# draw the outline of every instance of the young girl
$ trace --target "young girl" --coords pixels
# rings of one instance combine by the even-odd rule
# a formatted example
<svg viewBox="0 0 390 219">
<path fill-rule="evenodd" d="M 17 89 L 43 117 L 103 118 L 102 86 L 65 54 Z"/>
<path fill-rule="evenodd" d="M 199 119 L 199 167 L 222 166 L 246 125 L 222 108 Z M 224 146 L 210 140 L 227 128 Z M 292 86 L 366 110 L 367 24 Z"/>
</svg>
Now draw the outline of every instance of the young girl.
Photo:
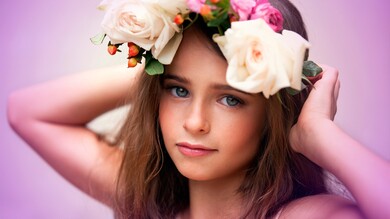
<svg viewBox="0 0 390 219">
<path fill-rule="evenodd" d="M 167 1 L 156 6 L 148 1 L 106 1 L 101 5 L 108 12 L 102 25 L 111 41 L 109 48 L 111 53 L 122 43 L 133 42 L 129 47 L 142 52 L 129 54 L 129 65 L 137 65 L 131 69 L 114 68 L 91 71 L 56 80 L 15 92 L 9 100 L 9 120 L 14 129 L 52 166 L 72 183 L 95 198 L 114 208 L 119 218 L 362 218 L 389 218 L 390 214 L 388 208 L 390 175 L 388 163 L 374 155 L 348 136 L 333 123 L 339 88 L 338 73 L 334 68 L 324 66 L 321 75 L 310 78 L 314 85 L 294 95 L 286 87 L 300 89 L 301 71 L 298 78 L 292 73 L 301 70 L 307 42 L 291 32 L 280 31 L 280 22 L 284 20 L 283 29 L 293 31 L 307 38 L 300 14 L 289 1 L 271 1 L 273 7 L 265 1 L 230 1 L 230 20 L 237 20 L 226 28 L 226 19 L 221 20 L 223 24 L 210 29 L 204 22 L 216 21 L 209 15 L 228 1 L 206 4 L 194 1 L 171 3 Z M 142 13 L 153 12 L 145 22 L 152 22 L 152 32 L 158 29 L 163 12 L 171 14 L 176 24 L 166 23 L 156 41 L 148 37 L 138 39 L 133 31 L 121 40 L 109 18 L 132 6 Z M 115 143 L 109 142 L 85 127 L 88 122 L 103 113 L 125 103 L 125 97 L 133 105 Z M 327 193 L 323 169 L 335 174 L 348 188 L 357 202 Z M 270 40 L 264 45 L 253 39 L 252 32 Z M 186 7 L 204 16 L 195 21 L 186 11 Z M 136 64 L 142 54 L 152 55 L 149 63 Z M 240 51 L 249 56 L 249 61 L 238 62 Z M 235 46 L 234 42 L 240 43 L 240 49 L 231 54 L 228 49 Z M 135 25 L 134 16 L 124 16 L 125 22 Z M 256 21 L 254 30 L 247 26 L 240 30 L 241 24 L 255 24 L 250 21 Z M 255 71 L 265 68 L 260 74 L 244 74 L 251 69 Z M 165 64 L 162 75 L 148 75 L 161 71 L 160 63 Z M 286 49 L 297 51 L 290 60 Z M 241 41 L 229 41 L 229 37 L 237 35 Z M 247 53 L 245 43 L 256 47 Z M 189 24 L 179 22 L 181 18 L 193 20 Z M 278 73 L 285 71 L 283 64 L 288 65 L 287 76 Z M 156 10 L 159 5 L 165 10 Z M 291 48 L 301 44 L 299 49 Z"/>
</svg>

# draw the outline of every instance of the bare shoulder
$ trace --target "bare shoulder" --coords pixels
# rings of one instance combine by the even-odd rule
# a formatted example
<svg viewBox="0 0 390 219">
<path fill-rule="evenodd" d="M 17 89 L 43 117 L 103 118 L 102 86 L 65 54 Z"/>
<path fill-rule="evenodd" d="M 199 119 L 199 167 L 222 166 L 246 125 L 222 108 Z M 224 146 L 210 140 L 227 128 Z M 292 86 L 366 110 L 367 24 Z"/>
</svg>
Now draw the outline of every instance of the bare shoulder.
<svg viewBox="0 0 390 219">
<path fill-rule="evenodd" d="M 317 195 L 304 197 L 293 201 L 286 205 L 283 209 L 280 215 L 279 219 L 294 218 L 310 218 L 339 219 L 361 219 L 365 218 L 355 202 L 345 198 L 336 195 L 328 194 Z"/>
</svg>

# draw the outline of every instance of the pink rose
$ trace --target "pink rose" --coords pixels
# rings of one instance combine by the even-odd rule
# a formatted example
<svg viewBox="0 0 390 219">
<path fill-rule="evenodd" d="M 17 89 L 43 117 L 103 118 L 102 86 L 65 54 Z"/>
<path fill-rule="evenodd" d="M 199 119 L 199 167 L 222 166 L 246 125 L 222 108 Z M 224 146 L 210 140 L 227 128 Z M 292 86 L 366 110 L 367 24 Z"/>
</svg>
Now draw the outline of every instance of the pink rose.
<svg viewBox="0 0 390 219">
<path fill-rule="evenodd" d="M 189 9 L 193 12 L 200 13 L 200 10 L 205 3 L 206 0 L 187 0 L 187 4 Z"/>
<path fill-rule="evenodd" d="M 280 32 L 283 28 L 283 17 L 279 10 L 275 8 L 269 3 L 262 3 L 265 1 L 259 1 L 255 8 L 254 8 L 253 12 L 250 17 L 251 20 L 257 19 L 259 18 L 264 19 L 269 26 L 276 32 Z"/>
<path fill-rule="evenodd" d="M 250 15 L 252 14 L 252 11 L 253 9 L 256 5 L 256 0 L 231 0 L 230 3 L 232 8 L 239 16 L 239 20 L 241 21 L 248 20 Z"/>
<path fill-rule="evenodd" d="M 256 5 L 264 4 L 269 3 L 269 0 L 256 0 Z"/>
</svg>

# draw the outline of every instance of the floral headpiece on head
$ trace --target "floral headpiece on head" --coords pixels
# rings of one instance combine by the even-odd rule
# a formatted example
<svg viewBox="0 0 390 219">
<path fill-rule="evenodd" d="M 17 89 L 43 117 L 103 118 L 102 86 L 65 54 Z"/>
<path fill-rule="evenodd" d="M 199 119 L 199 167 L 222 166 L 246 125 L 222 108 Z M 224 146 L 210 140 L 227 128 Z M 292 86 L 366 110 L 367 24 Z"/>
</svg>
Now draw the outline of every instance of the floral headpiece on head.
<svg viewBox="0 0 390 219">
<path fill-rule="evenodd" d="M 312 62 L 304 61 L 306 52 L 310 45 L 307 41 L 295 32 L 283 30 L 283 15 L 266 0 L 178 0 L 174 1 L 168 0 L 103 0 L 98 8 L 106 12 L 102 23 L 103 33 L 90 39 L 96 44 L 102 43 L 105 37 L 109 36 L 108 51 L 112 55 L 119 51 L 118 47 L 124 44 L 128 44 L 128 67 L 134 67 L 144 59 L 146 72 L 151 75 L 164 73 L 164 66 L 171 63 L 183 37 L 182 32 L 197 19 L 199 15 L 203 18 L 209 27 L 217 28 L 218 32 L 213 36 L 213 40 L 217 43 L 228 63 L 226 78 L 228 84 L 237 89 L 250 93 L 263 93 L 266 98 L 277 93 L 281 88 L 287 88 L 289 92 L 293 94 L 298 92 L 305 86 L 303 81 L 308 81 L 306 76 L 315 76 L 323 70 Z"/>
</svg>

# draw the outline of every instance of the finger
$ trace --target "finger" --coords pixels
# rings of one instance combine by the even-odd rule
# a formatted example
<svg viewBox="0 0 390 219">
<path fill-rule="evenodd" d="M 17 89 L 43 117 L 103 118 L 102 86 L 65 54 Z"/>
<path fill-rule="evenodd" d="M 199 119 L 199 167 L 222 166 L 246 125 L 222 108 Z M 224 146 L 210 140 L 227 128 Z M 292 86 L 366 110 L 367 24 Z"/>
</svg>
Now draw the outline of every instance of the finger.
<svg viewBox="0 0 390 219">
<path fill-rule="evenodd" d="M 340 81 L 341 80 L 337 79 L 336 84 L 334 90 L 334 97 L 336 101 L 338 100 L 340 88 L 341 84 L 340 86 Z"/>
<path fill-rule="evenodd" d="M 321 80 L 320 80 L 322 84 L 326 84 L 324 86 L 334 87 L 338 79 L 339 74 L 338 70 L 332 67 L 326 66 L 321 66 L 323 69 L 323 73 L 321 73 L 322 75 Z"/>
<path fill-rule="evenodd" d="M 332 116 L 332 120 L 334 120 L 335 117 L 337 112 L 337 102 L 339 94 L 340 86 L 340 81 L 341 80 L 337 79 L 336 84 L 335 83 L 333 94 L 334 92 L 334 100 L 333 105 L 334 111 Z"/>
</svg>

